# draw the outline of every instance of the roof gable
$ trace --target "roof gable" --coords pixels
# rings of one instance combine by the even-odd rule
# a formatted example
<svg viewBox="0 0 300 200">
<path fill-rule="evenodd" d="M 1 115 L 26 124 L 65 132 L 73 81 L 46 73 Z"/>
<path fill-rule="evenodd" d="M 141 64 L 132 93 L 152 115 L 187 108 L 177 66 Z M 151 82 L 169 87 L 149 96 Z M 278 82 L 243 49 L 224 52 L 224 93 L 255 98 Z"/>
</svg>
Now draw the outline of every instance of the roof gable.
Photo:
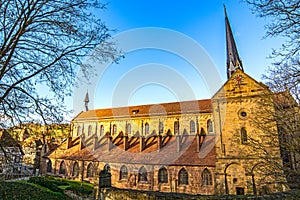
<svg viewBox="0 0 300 200">
<path fill-rule="evenodd" d="M 221 98 L 229 98 L 242 97 L 260 95 L 266 94 L 271 92 L 266 85 L 262 83 L 257 81 L 247 74 L 242 71 L 238 69 L 238 70 L 233 73 L 231 77 L 227 80 L 219 90 L 213 95 L 212 99 Z"/>
<path fill-rule="evenodd" d="M 4 130 L 0 132 L 0 143 L 2 147 L 19 147 L 19 143 L 6 131 Z"/>
<path fill-rule="evenodd" d="M 5 130 L 1 130 L 0 133 L 0 144 L 2 148 L 13 147 L 18 148 L 20 150 L 21 154 L 23 154 L 24 156 L 24 154 L 20 145 L 17 140 L 16 140 L 8 133 L 9 132 Z"/>
</svg>

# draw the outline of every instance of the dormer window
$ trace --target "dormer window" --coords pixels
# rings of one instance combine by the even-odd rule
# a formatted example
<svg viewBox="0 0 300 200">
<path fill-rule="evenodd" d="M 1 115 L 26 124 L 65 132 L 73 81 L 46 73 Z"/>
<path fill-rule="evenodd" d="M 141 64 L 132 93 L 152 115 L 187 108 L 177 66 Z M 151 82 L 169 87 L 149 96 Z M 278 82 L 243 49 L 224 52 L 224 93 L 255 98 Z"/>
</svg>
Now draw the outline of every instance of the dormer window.
<svg viewBox="0 0 300 200">
<path fill-rule="evenodd" d="M 136 110 L 132 110 L 132 114 L 134 114 L 134 115 L 140 112 L 139 111 L 138 109 Z"/>
</svg>

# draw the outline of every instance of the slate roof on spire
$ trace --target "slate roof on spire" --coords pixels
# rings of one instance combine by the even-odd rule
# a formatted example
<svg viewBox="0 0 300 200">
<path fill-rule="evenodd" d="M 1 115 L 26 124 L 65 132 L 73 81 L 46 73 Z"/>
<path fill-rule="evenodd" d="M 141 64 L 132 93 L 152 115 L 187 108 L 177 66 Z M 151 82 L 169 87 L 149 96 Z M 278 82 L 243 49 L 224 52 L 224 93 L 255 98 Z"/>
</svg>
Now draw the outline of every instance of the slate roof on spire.
<svg viewBox="0 0 300 200">
<path fill-rule="evenodd" d="M 242 62 L 238 54 L 238 51 L 236 45 L 231 28 L 229 22 L 227 14 L 225 4 L 224 6 L 225 19 L 226 31 L 226 41 L 227 59 L 227 63 L 226 67 L 227 71 L 227 78 L 229 78 L 233 73 L 236 69 L 240 69 L 240 70 L 244 71 L 243 68 Z"/>
</svg>

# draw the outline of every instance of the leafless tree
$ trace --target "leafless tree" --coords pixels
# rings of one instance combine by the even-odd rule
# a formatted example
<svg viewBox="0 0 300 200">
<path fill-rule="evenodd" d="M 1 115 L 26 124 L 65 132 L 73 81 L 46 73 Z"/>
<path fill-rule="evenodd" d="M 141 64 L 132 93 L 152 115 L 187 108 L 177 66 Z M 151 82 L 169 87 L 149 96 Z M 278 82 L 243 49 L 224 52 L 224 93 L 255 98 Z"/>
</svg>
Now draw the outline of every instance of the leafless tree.
<svg viewBox="0 0 300 200">
<path fill-rule="evenodd" d="M 279 133 L 281 150 L 284 165 L 284 169 L 289 179 L 293 177 L 290 182 L 294 182 L 300 178 L 300 125 L 300 109 L 299 111 L 300 93 L 300 59 L 299 55 L 300 51 L 300 39 L 299 35 L 300 31 L 300 0 L 243 0 L 250 5 L 254 13 L 263 18 L 268 19 L 269 22 L 266 26 L 266 37 L 276 37 L 280 36 L 287 39 L 280 49 L 273 50 L 271 57 L 275 60 L 273 64 L 269 68 L 267 73 L 263 77 L 266 83 L 274 93 L 274 98 L 271 98 L 273 107 L 275 111 L 272 118 L 268 121 L 276 122 Z M 261 126 L 265 126 L 269 123 L 262 124 L 257 121 L 257 124 Z M 300 186 L 300 181 L 297 182 Z"/>
<path fill-rule="evenodd" d="M 26 121 L 40 120 L 41 123 L 47 124 L 55 122 L 59 123 L 63 121 L 64 105 L 64 98 L 72 93 L 72 86 L 74 86 L 76 73 L 81 66 L 87 74 L 91 74 L 91 66 L 83 64 L 83 60 L 88 54 L 101 62 L 115 59 L 117 51 L 113 44 L 105 42 L 110 36 L 110 31 L 102 21 L 95 15 L 105 8 L 105 4 L 90 0 L 0 0 L 0 120 L 0 128 L 11 126 Z"/>
<path fill-rule="evenodd" d="M 274 55 L 279 55 L 289 57 L 293 57 L 299 53 L 300 47 L 300 39 L 299 34 L 300 28 L 299 24 L 300 24 L 300 0 L 243 0 L 251 5 L 253 12 L 260 17 L 268 19 L 269 22 L 266 26 L 266 37 L 273 37 L 282 36 L 289 39 L 285 43 L 280 50 L 274 52 Z"/>
<path fill-rule="evenodd" d="M 287 179 L 291 187 L 299 188 L 300 184 L 300 179 L 299 181 L 300 175 L 300 112 L 299 105 L 288 90 L 284 92 L 275 93 L 274 101 L 275 113 L 275 117 L 277 125 L 277 129 L 279 134 L 279 138 L 281 151 L 281 156 L 283 160 L 284 171 L 287 175 Z"/>
<path fill-rule="evenodd" d="M 280 49 L 273 50 L 272 56 L 275 60 L 273 66 L 269 68 L 269 72 L 263 77 L 267 82 L 267 84 L 273 91 L 282 92 L 289 89 L 291 93 L 299 104 L 299 96 L 300 90 L 299 86 L 300 80 L 300 60 L 299 56 L 300 46 L 300 39 L 299 35 L 300 31 L 300 0 L 243 0 L 250 5 L 254 13 L 263 18 L 268 19 L 269 22 L 266 26 L 266 33 L 265 37 L 274 37 L 281 36 L 287 39 Z"/>
</svg>

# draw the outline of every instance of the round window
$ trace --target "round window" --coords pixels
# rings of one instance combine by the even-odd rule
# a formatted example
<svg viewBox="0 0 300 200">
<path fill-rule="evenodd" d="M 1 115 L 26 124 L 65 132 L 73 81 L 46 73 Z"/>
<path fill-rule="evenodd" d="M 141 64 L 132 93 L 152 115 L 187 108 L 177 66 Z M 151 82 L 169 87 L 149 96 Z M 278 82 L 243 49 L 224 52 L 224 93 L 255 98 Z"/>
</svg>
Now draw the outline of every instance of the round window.
<svg viewBox="0 0 300 200">
<path fill-rule="evenodd" d="M 247 111 L 246 113 L 245 109 L 240 109 L 238 113 L 238 114 L 241 119 L 245 119 L 247 116 Z"/>
<path fill-rule="evenodd" d="M 244 111 L 243 111 L 239 114 L 243 117 L 246 117 L 247 115 L 248 114 Z"/>
</svg>

